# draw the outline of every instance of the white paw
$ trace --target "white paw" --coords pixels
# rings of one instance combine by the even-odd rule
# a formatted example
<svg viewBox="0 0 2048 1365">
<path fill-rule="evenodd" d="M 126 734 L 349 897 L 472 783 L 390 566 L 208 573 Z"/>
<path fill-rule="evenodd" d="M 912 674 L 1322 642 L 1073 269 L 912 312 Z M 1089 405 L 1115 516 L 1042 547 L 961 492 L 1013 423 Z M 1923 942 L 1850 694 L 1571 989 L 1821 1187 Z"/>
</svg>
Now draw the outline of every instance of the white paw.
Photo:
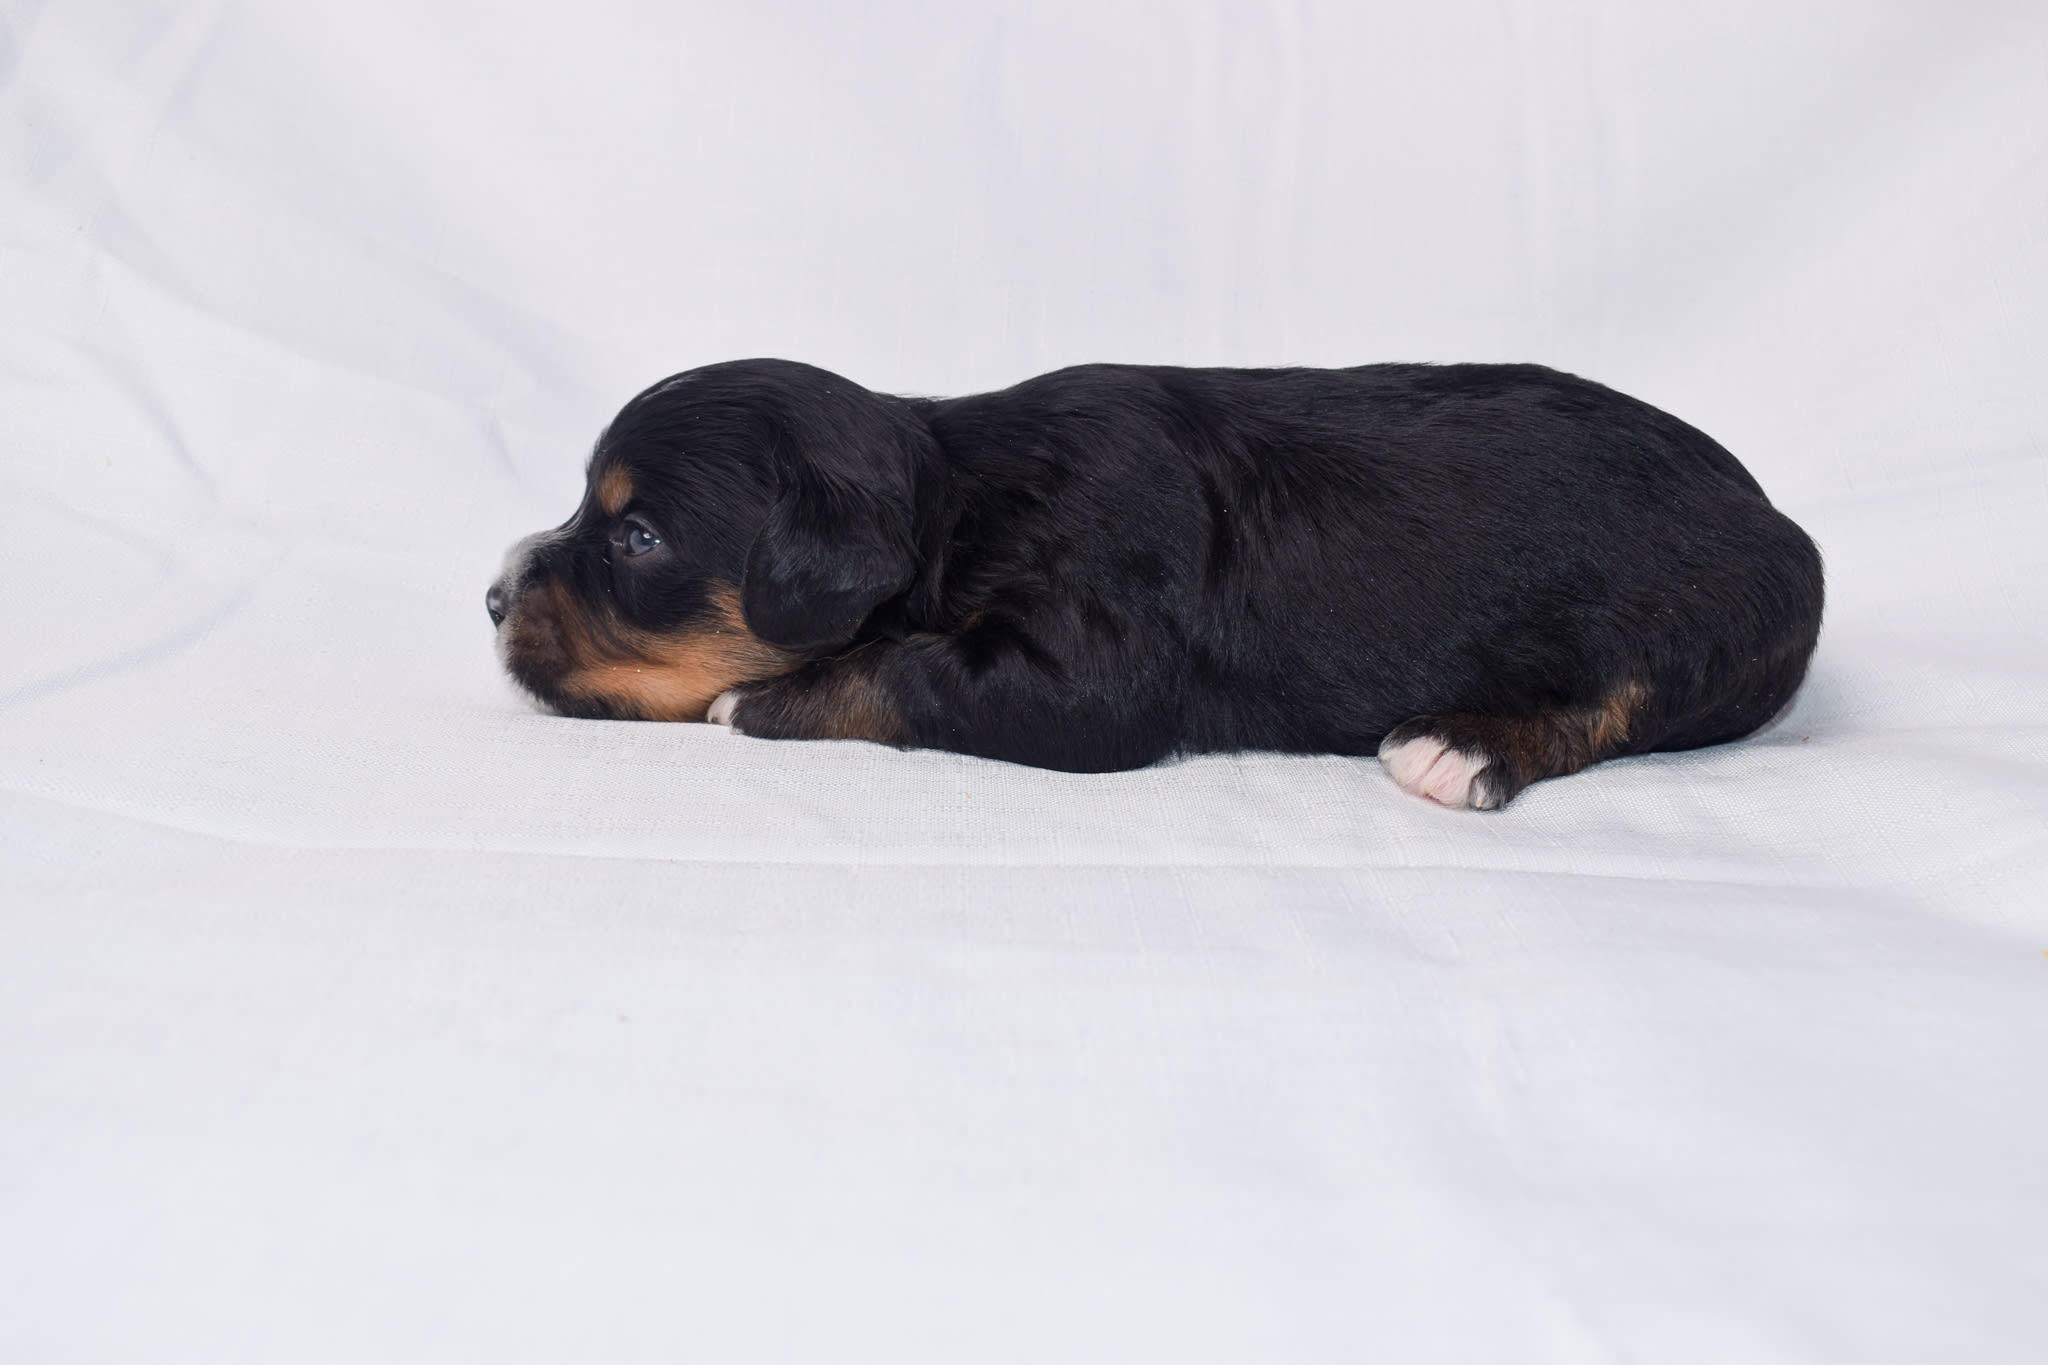
<svg viewBox="0 0 2048 1365">
<path fill-rule="evenodd" d="M 737 689 L 729 689 L 716 697 L 710 704 L 705 717 L 706 722 L 729 727 L 735 734 L 742 733 L 733 723 L 733 714 L 739 695 Z"/>
<path fill-rule="evenodd" d="M 1424 735 L 1398 743 L 1383 743 L 1378 756 L 1396 783 L 1405 791 L 1453 808 L 1484 807 L 1493 804 L 1491 792 L 1476 780 L 1489 763 L 1485 757 L 1447 746 L 1436 738 Z"/>
</svg>

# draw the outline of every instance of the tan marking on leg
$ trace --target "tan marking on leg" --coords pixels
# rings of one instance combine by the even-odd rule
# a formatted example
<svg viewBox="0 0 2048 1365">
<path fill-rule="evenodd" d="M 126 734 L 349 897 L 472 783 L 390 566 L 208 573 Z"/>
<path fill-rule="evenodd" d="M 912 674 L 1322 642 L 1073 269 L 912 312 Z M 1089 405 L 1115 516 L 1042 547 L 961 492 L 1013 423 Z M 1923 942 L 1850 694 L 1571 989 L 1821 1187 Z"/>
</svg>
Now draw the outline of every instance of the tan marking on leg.
<svg viewBox="0 0 2048 1365">
<path fill-rule="evenodd" d="M 1379 756 L 1402 789 L 1448 804 L 1493 807 L 1504 803 L 1530 783 L 1575 772 L 1624 751 L 1648 692 L 1630 681 L 1617 687 L 1604 701 L 1592 706 L 1556 708 L 1525 716 L 1454 714 L 1419 717 L 1397 728 L 1382 743 Z"/>
<path fill-rule="evenodd" d="M 630 501 L 633 493 L 633 484 L 630 471 L 623 465 L 615 463 L 608 466 L 599 477 L 597 483 L 597 497 L 600 508 L 609 516 L 617 516 Z"/>
<path fill-rule="evenodd" d="M 1614 753 L 1630 736 L 1635 716 L 1647 699 L 1647 692 L 1638 684 L 1631 681 L 1622 684 L 1597 708 L 1588 715 L 1586 728 L 1588 740 L 1597 759 Z"/>
<path fill-rule="evenodd" d="M 1648 694 L 1635 682 L 1624 682 L 1597 705 L 1561 708 L 1529 717 L 1502 719 L 1495 729 L 1494 736 L 1523 783 L 1573 773 L 1620 752 L 1628 740 L 1636 716 Z"/>
<path fill-rule="evenodd" d="M 879 683 L 876 670 L 880 660 L 880 651 L 868 651 L 872 657 L 861 661 L 861 665 L 840 670 L 836 707 L 828 709 L 825 719 L 828 732 L 824 737 L 860 739 L 889 744 L 905 744 L 909 738 L 907 726 L 888 701 Z"/>
<path fill-rule="evenodd" d="M 814 663 L 793 673 L 741 691 L 733 702 L 729 717 L 737 730 L 767 738 L 831 740 L 856 739 L 901 746 L 912 742 L 909 727 L 891 703 L 879 677 L 889 652 L 901 646 L 880 641 L 839 658 Z"/>
</svg>

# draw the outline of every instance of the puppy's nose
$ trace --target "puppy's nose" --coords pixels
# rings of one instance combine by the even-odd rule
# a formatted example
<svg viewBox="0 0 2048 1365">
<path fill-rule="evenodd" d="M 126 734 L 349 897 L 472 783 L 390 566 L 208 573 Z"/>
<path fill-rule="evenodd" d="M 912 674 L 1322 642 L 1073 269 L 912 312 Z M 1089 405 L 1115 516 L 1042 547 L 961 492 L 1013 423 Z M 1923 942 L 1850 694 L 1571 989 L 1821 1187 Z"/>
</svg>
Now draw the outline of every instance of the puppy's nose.
<svg viewBox="0 0 2048 1365">
<path fill-rule="evenodd" d="M 494 626 L 501 625 L 506 615 L 506 598 L 501 583 L 494 583 L 488 590 L 486 596 L 486 608 Z"/>
</svg>

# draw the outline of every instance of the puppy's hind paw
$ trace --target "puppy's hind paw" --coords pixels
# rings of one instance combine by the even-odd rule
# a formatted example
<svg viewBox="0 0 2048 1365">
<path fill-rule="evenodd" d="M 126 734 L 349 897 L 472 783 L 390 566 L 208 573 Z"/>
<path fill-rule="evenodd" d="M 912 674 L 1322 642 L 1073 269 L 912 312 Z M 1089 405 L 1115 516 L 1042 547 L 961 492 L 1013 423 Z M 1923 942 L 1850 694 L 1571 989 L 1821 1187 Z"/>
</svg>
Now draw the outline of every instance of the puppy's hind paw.
<svg viewBox="0 0 2048 1365">
<path fill-rule="evenodd" d="M 1491 756 L 1482 749 L 1457 747 L 1429 731 L 1426 722 L 1410 721 L 1391 732 L 1381 744 L 1377 756 L 1402 790 L 1451 808 L 1489 809 L 1503 804 L 1496 785 L 1490 778 Z"/>
<path fill-rule="evenodd" d="M 744 733 L 734 722 L 734 712 L 741 695 L 738 689 L 729 689 L 719 694 L 710 704 L 704 717 L 707 723 L 729 727 L 735 734 Z"/>
</svg>

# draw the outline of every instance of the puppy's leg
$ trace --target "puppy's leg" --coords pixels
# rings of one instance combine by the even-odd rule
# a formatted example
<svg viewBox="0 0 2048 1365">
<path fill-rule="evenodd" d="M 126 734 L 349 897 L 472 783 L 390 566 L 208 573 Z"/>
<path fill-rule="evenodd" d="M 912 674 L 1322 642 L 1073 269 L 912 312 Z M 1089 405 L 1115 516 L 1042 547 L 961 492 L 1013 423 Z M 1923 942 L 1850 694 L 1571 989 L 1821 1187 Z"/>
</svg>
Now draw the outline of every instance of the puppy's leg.
<svg viewBox="0 0 2048 1365">
<path fill-rule="evenodd" d="M 1625 683 L 1596 706 L 1551 708 L 1529 716 L 1439 715 L 1419 717 L 1396 727 L 1380 744 L 1379 757 L 1401 789 L 1448 806 L 1492 809 L 1502 806 L 1531 782 L 1572 773 L 1625 751 L 1646 697 L 1641 687 Z"/>
<path fill-rule="evenodd" d="M 1014 625 L 988 623 L 955 635 L 915 633 L 900 642 L 882 641 L 776 678 L 744 684 L 715 701 L 707 718 L 763 738 L 860 738 L 901 746 L 931 747 L 1076 773 L 1127 770 L 1157 761 L 1173 750 L 1178 699 L 1162 669 L 1125 651 L 1087 648 L 1056 657 Z"/>
<path fill-rule="evenodd" d="M 884 666 L 900 646 L 880 641 L 836 658 L 814 662 L 789 674 L 736 687 L 719 695 L 711 704 L 705 719 L 760 738 L 797 739 L 861 739 L 900 746 L 912 742 L 911 730 L 881 679 Z"/>
</svg>

